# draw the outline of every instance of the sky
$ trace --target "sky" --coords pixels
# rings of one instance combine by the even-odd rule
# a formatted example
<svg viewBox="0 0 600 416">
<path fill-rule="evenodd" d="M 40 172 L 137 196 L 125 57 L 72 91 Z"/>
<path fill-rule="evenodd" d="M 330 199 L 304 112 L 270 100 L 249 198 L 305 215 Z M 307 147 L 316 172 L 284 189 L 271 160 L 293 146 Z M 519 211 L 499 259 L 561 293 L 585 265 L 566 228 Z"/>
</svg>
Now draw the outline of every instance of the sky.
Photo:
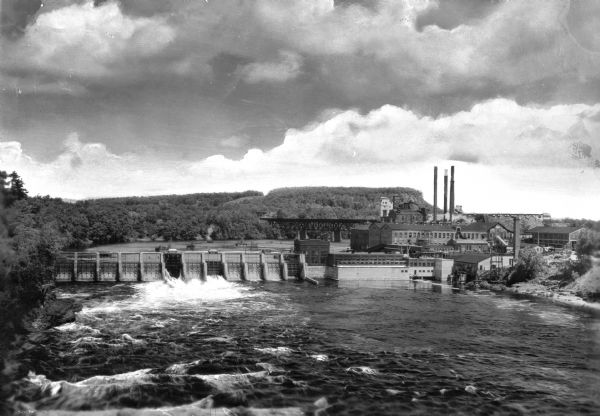
<svg viewBox="0 0 600 416">
<path fill-rule="evenodd" d="M 0 4 L 0 170 L 18 171 L 30 193 L 73 199 L 115 196 L 256 190 L 263 191 L 288 186 L 410 186 L 422 191 L 426 201 L 433 202 L 433 165 L 442 170 L 456 166 L 456 203 L 468 212 L 550 213 L 553 217 L 600 218 L 600 30 L 600 2 L 593 0 L 344 0 L 94 0 L 3 0 Z"/>
</svg>

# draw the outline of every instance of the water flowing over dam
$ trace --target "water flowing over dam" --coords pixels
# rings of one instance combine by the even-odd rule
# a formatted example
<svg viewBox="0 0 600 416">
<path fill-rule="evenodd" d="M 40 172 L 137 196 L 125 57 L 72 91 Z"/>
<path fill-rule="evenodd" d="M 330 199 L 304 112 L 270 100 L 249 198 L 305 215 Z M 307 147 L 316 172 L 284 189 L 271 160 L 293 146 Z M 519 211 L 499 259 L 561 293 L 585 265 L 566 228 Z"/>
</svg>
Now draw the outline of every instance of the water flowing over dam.
<svg viewBox="0 0 600 416">
<path fill-rule="evenodd" d="M 466 414 L 594 414 L 600 406 L 596 388 L 600 384 L 599 361 L 600 324 L 597 318 L 584 311 L 565 308 L 559 305 L 485 293 L 466 294 L 434 286 L 405 285 L 389 290 L 308 285 L 300 282 L 231 282 L 216 276 L 203 280 L 167 279 L 163 281 L 112 284 L 74 283 L 59 286 L 59 296 L 79 298 L 84 306 L 74 322 L 50 330 L 43 350 L 32 350 L 25 358 L 32 370 L 16 399 L 45 416 L 102 410 L 102 415 L 115 415 L 126 408 L 129 414 L 250 415 L 347 414 L 396 415 L 400 413 L 423 414 L 459 413 Z"/>
</svg>

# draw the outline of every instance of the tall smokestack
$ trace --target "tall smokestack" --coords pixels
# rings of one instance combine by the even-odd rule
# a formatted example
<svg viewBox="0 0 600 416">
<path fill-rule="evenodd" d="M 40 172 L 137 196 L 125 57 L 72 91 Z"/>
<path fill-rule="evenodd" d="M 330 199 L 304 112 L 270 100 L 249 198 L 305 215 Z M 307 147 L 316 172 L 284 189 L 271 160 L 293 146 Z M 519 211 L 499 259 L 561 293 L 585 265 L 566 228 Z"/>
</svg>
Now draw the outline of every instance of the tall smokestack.
<svg viewBox="0 0 600 416">
<path fill-rule="evenodd" d="M 514 261 L 513 259 L 513 264 L 515 264 L 519 257 L 520 245 L 520 219 L 518 216 L 514 216 L 513 219 L 513 255 Z"/>
<path fill-rule="evenodd" d="M 444 223 L 446 220 L 446 215 L 448 211 L 448 171 L 446 168 L 444 171 Z"/>
<path fill-rule="evenodd" d="M 451 223 L 453 219 L 453 214 L 455 206 L 454 195 L 454 166 L 451 166 L 451 170 L 450 191 L 450 204 L 449 217 Z"/>
<path fill-rule="evenodd" d="M 434 196 L 433 203 L 434 201 L 433 214 L 433 223 L 437 222 L 437 184 L 438 170 L 437 166 L 434 166 Z"/>
</svg>

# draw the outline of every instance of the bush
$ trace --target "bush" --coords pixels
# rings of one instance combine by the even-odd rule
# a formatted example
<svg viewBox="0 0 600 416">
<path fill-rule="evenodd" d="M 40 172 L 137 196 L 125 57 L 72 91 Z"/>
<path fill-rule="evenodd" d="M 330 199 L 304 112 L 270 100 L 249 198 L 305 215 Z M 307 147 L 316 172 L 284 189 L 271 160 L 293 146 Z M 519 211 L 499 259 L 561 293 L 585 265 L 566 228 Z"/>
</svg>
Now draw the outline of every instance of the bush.
<svg viewBox="0 0 600 416">
<path fill-rule="evenodd" d="M 573 284 L 572 289 L 579 296 L 587 300 L 596 301 L 600 301 L 600 267 L 593 267 L 589 272 L 582 276 Z"/>
<path fill-rule="evenodd" d="M 543 275 L 547 270 L 547 266 L 543 256 L 531 249 L 523 249 L 519 254 L 519 258 L 508 278 L 508 286 L 519 283 L 532 280 Z"/>
</svg>

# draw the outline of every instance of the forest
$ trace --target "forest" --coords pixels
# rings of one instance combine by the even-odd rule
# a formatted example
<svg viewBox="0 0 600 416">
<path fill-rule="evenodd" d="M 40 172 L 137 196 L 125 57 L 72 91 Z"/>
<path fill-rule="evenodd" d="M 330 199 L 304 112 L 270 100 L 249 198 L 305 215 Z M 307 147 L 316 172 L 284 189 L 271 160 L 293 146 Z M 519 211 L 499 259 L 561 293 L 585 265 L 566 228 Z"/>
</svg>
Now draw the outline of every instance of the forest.
<svg viewBox="0 0 600 416">
<path fill-rule="evenodd" d="M 378 214 L 380 197 L 396 195 L 403 201 L 412 200 L 421 205 L 427 206 L 420 192 L 410 188 L 305 187 L 276 189 L 265 195 L 256 191 L 228 193 L 206 193 L 140 197 L 110 198 L 78 201 L 73 203 L 50 197 L 29 197 L 13 201 L 10 219 L 11 227 L 34 229 L 51 228 L 63 238 L 63 247 L 78 249 L 101 244 L 119 243 L 138 240 L 169 241 L 204 239 L 222 240 L 231 239 L 261 239 L 294 238 L 293 234 L 260 220 L 264 216 L 284 218 L 376 218 Z"/>
</svg>

